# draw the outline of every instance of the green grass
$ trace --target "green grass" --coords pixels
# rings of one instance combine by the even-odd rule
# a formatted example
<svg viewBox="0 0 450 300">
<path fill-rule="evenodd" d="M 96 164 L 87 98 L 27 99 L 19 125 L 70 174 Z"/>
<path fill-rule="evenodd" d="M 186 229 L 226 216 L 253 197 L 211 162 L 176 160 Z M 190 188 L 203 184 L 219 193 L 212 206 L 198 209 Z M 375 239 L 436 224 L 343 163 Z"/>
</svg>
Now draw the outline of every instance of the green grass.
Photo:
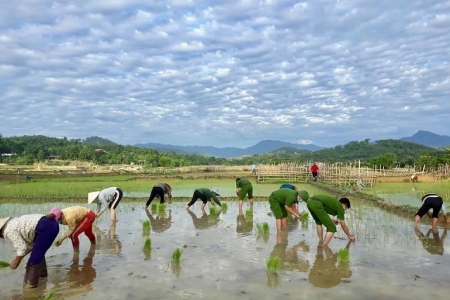
<svg viewBox="0 0 450 300">
<path fill-rule="evenodd" d="M 269 275 L 277 274 L 279 269 L 281 265 L 281 259 L 277 256 L 271 256 L 266 260 L 267 272 Z"/>
<path fill-rule="evenodd" d="M 349 257 L 349 250 L 347 249 L 339 249 L 337 256 L 339 261 L 344 262 L 349 262 L 350 258 Z"/>
<path fill-rule="evenodd" d="M 4 261 L 0 261 L 0 268 L 2 268 L 9 267 L 10 263 Z"/>
<path fill-rule="evenodd" d="M 263 222 L 265 223 L 256 223 L 256 227 L 257 233 L 261 235 L 265 235 L 269 234 L 270 231 L 269 226 L 267 222 Z"/>
<path fill-rule="evenodd" d="M 172 254 L 171 261 L 173 263 L 180 263 L 181 261 L 182 252 L 183 252 L 180 248 L 176 248 Z"/>
<path fill-rule="evenodd" d="M 252 217 L 253 215 L 253 210 L 251 209 L 247 209 L 245 213 L 246 217 Z"/>
<path fill-rule="evenodd" d="M 151 238 L 147 237 L 144 243 L 143 249 L 144 251 L 147 250 L 151 250 L 152 248 L 152 243 Z"/>
</svg>

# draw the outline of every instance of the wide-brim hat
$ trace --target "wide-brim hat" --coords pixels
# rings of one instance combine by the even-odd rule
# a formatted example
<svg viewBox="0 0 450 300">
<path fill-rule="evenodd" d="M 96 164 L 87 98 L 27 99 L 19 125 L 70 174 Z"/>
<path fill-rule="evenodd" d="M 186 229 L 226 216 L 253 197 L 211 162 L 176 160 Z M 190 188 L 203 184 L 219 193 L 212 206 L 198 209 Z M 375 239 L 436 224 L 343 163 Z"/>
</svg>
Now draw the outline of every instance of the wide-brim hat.
<svg viewBox="0 0 450 300">
<path fill-rule="evenodd" d="M 8 218 L 4 218 L 0 219 L 0 230 L 2 230 L 2 229 L 9 220 L 10 219 L 12 218 L 10 217 L 6 217 Z"/>
<path fill-rule="evenodd" d="M 98 196 L 100 193 L 100 191 L 94 191 L 96 192 L 92 192 L 88 193 L 88 202 L 89 204 L 96 200 Z"/>
<path fill-rule="evenodd" d="M 214 187 L 210 189 L 210 190 L 216 194 L 218 196 L 220 196 L 220 193 L 218 188 Z"/>
</svg>

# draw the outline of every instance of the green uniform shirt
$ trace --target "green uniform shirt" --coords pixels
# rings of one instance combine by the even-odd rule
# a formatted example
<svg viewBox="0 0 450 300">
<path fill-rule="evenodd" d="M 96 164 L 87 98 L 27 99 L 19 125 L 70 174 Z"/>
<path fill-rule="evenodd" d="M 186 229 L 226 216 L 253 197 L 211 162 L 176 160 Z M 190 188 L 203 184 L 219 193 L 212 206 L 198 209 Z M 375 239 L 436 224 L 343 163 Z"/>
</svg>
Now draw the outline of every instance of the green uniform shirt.
<svg viewBox="0 0 450 300">
<path fill-rule="evenodd" d="M 236 188 L 241 188 L 247 185 L 252 185 L 251 182 L 247 179 L 240 179 L 240 180 L 236 182 Z"/>
<path fill-rule="evenodd" d="M 345 211 L 342 205 L 335 197 L 327 195 L 315 195 L 308 200 L 309 201 L 316 201 L 318 200 L 322 202 L 325 210 L 329 215 L 338 216 L 336 217 L 340 220 L 344 220 L 345 219 L 344 215 Z"/>
<path fill-rule="evenodd" d="M 214 192 L 207 188 L 201 188 L 197 189 L 200 193 L 204 195 L 208 200 L 208 201 L 212 199 L 211 198 L 217 203 L 221 203 L 220 202 L 216 196 Z"/>
<path fill-rule="evenodd" d="M 297 201 L 298 193 L 298 192 L 293 190 L 287 189 L 281 189 L 274 191 L 272 194 L 275 199 L 282 204 L 286 206 L 290 207 Z"/>
</svg>

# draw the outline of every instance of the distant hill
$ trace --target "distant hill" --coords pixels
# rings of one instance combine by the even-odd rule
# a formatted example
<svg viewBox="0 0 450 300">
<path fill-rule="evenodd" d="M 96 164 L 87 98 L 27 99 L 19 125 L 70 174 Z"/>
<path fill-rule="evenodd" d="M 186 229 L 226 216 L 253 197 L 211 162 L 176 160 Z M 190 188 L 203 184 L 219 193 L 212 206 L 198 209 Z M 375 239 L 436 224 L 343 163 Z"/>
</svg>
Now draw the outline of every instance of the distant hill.
<svg viewBox="0 0 450 300">
<path fill-rule="evenodd" d="M 111 141 L 107 139 L 96 136 L 91 136 L 93 137 L 89 137 L 84 140 L 83 139 L 83 143 L 93 146 L 99 146 L 112 145 L 116 145 L 116 143 Z"/>
<path fill-rule="evenodd" d="M 182 146 L 153 143 L 137 144 L 133 146 L 148 148 L 152 148 L 158 150 L 168 150 L 181 151 L 187 153 L 194 153 L 214 156 L 226 158 L 229 158 L 247 155 L 263 154 L 274 151 L 281 148 L 292 148 L 300 150 L 317 151 L 325 148 L 311 144 L 294 144 L 292 143 L 274 140 L 264 140 L 250 147 L 246 148 L 229 147 L 221 148 L 210 146 Z"/>
<path fill-rule="evenodd" d="M 400 139 L 400 140 L 414 143 L 427 146 L 429 147 L 433 147 L 438 148 L 446 146 L 450 146 L 450 136 L 443 135 L 439 135 L 428 131 L 424 131 L 420 130 L 419 131 L 410 137 L 404 137 Z"/>
</svg>

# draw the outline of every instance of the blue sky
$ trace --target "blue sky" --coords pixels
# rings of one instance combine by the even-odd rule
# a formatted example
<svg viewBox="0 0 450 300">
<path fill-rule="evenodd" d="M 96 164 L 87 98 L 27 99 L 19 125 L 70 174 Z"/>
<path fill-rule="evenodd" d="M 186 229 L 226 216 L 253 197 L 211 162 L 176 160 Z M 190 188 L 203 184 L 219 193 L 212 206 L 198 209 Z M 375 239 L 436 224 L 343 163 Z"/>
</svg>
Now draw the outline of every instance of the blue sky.
<svg viewBox="0 0 450 300">
<path fill-rule="evenodd" d="M 418 0 L 314 0 L 301 2 L 268 0 L 205 1 L 187 0 L 161 1 L 116 0 L 76 1 L 21 0 L 0 2 L 0 106 L 3 116 L 0 132 L 3 136 L 39 134 L 58 137 L 81 138 L 96 135 L 124 144 L 153 142 L 169 144 L 249 147 L 264 139 L 276 139 L 297 143 L 310 143 L 327 147 L 367 138 L 374 140 L 410 136 L 420 129 L 449 136 L 450 100 L 450 1 Z"/>
</svg>

